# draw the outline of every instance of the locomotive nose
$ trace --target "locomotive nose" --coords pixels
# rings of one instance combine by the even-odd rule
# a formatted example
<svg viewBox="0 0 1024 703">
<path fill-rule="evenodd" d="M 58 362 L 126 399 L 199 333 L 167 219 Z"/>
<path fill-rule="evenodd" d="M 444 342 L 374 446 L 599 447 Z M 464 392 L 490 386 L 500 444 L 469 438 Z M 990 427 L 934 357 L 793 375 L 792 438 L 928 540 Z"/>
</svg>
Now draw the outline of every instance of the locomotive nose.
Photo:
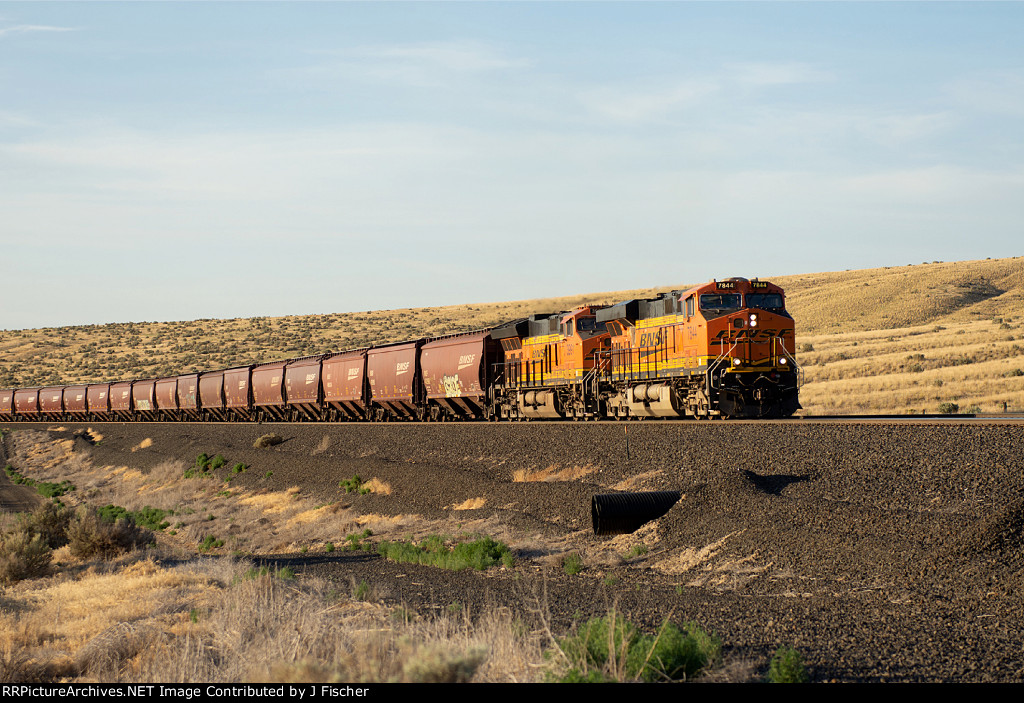
<svg viewBox="0 0 1024 703">
<path fill-rule="evenodd" d="M 751 326 L 752 321 L 748 313 L 741 311 L 730 316 L 731 336 L 736 340 L 731 351 L 731 366 L 735 369 L 741 369 L 751 363 L 752 359 L 750 344 L 750 333 L 756 329 L 756 317 L 754 321 L 755 326 Z"/>
</svg>

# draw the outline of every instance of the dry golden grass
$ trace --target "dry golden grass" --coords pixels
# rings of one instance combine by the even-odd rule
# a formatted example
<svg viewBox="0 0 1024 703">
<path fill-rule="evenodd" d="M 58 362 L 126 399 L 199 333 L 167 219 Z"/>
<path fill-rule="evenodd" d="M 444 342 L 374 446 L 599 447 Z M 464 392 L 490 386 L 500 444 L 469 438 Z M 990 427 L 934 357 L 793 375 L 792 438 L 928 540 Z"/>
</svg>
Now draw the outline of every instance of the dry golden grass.
<svg viewBox="0 0 1024 703">
<path fill-rule="evenodd" d="M 560 467 L 553 465 L 541 470 L 518 469 L 513 471 L 512 478 L 514 482 L 541 482 L 572 481 L 586 476 L 597 471 L 596 467 L 588 464 L 584 466 Z"/>
<path fill-rule="evenodd" d="M 392 489 L 391 485 L 376 478 L 372 478 L 362 484 L 362 488 L 379 495 L 391 495 Z"/>
<path fill-rule="evenodd" d="M 377 682 L 537 681 L 541 674 L 543 640 L 501 608 L 473 621 L 462 612 L 429 619 L 341 595 L 333 585 L 316 579 L 290 580 L 259 571 L 246 561 L 199 559 L 168 568 L 138 556 L 95 566 L 71 579 L 60 575 L 23 582 L 5 593 L 5 609 L 0 615 L 0 673 L 6 681 L 48 681 L 57 677 L 76 682 L 109 681 L 134 682 Z"/>
<path fill-rule="evenodd" d="M 611 486 L 612 490 L 623 491 L 627 491 L 642 490 L 645 483 L 658 481 L 664 474 L 664 470 L 653 470 L 633 475 Z M 681 499 L 686 499 L 685 493 L 683 494 Z"/>
<path fill-rule="evenodd" d="M 801 391 L 801 401 L 807 414 L 894 413 L 935 413 L 943 403 L 956 403 L 961 411 L 998 412 L 1024 409 L 1024 317 L 1005 316 L 989 320 L 971 321 L 863 332 L 848 332 L 804 337 L 801 343 L 813 345 L 813 350 L 798 354 L 806 375 L 806 382 Z"/>
<path fill-rule="evenodd" d="M 144 449 L 152 446 L 154 441 L 150 438 L 145 438 L 136 446 L 131 448 L 131 452 L 135 452 L 141 449 Z"/>
<path fill-rule="evenodd" d="M 322 453 L 327 450 L 330 444 L 330 439 L 328 435 L 323 436 L 315 449 L 312 452 L 313 455 L 317 455 Z"/>
<path fill-rule="evenodd" d="M 478 497 L 465 500 L 461 503 L 450 506 L 450 509 L 457 511 L 480 509 L 487 503 L 486 499 L 482 497 Z"/>
<path fill-rule="evenodd" d="M 699 548 L 691 547 L 677 550 L 666 556 L 655 561 L 653 567 L 656 571 L 682 579 L 682 585 L 724 591 L 735 590 L 744 586 L 754 579 L 761 578 L 769 575 L 772 564 L 761 561 L 757 554 L 735 555 L 729 554 L 727 548 L 729 540 L 741 532 L 733 532 L 712 543 Z M 774 578 L 782 578 L 781 574 L 775 574 Z"/>
</svg>

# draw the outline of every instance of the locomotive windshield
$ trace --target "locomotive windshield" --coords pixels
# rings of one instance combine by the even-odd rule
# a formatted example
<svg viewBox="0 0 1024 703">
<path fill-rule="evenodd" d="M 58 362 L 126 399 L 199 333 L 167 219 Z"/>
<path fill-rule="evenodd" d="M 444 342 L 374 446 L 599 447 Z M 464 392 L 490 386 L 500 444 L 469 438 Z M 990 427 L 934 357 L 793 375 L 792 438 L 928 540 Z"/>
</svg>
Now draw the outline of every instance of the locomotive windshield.
<svg viewBox="0 0 1024 703">
<path fill-rule="evenodd" d="M 768 310 L 782 310 L 784 307 L 781 294 L 771 293 L 749 293 L 746 297 L 746 303 L 747 307 Z"/>
<path fill-rule="evenodd" d="M 596 317 L 580 317 L 577 321 L 577 330 L 581 337 L 585 339 L 607 331 L 606 322 L 597 322 Z"/>
<path fill-rule="evenodd" d="M 700 308 L 702 312 L 708 312 L 717 315 L 723 314 L 741 308 L 741 296 L 738 294 L 702 294 L 699 298 Z"/>
</svg>

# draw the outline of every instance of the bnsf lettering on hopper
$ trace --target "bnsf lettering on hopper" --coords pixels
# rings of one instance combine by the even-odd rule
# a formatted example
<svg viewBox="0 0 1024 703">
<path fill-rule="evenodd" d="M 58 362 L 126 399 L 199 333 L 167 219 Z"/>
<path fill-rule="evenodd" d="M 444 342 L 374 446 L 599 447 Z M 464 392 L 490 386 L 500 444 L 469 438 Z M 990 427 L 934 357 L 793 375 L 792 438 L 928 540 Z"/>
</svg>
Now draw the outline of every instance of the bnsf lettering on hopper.
<svg viewBox="0 0 1024 703">
<path fill-rule="evenodd" d="M 798 409 L 799 367 L 796 362 L 794 325 L 781 288 L 767 281 L 730 278 L 645 299 L 631 300 L 608 306 L 585 305 L 567 312 L 535 315 L 483 330 L 169 378 L 24 389 L 0 389 L 0 419 L 29 421 L 42 419 L 188 421 L 314 421 L 602 419 L 788 417 Z"/>
</svg>

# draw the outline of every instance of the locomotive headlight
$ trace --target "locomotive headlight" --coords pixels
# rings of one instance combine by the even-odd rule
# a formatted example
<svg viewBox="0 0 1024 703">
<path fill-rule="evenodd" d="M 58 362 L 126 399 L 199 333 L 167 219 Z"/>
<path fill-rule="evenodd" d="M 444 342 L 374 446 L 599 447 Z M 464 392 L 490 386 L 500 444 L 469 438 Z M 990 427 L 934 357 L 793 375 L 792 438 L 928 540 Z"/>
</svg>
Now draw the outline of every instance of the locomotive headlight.
<svg viewBox="0 0 1024 703">
<path fill-rule="evenodd" d="M 750 317 L 750 326 L 752 327 L 756 327 L 757 325 L 757 315 L 755 314 L 751 314 Z"/>
<path fill-rule="evenodd" d="M 779 362 L 782 365 L 786 365 L 787 363 L 787 359 L 785 358 L 781 358 L 780 357 Z"/>
<path fill-rule="evenodd" d="M 742 360 L 738 358 L 734 358 L 733 361 L 733 365 L 735 366 L 739 366 L 742 364 Z"/>
</svg>

